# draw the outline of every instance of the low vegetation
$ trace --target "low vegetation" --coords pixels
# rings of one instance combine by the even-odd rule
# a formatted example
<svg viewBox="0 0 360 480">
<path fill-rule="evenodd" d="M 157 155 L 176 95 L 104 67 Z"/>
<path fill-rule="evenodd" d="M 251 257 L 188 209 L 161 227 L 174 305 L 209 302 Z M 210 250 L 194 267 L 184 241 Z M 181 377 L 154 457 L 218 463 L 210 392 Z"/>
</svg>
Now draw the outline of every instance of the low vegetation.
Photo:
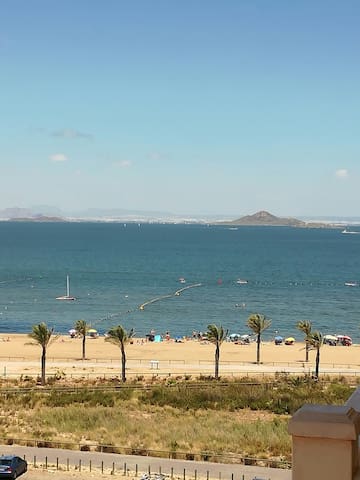
<svg viewBox="0 0 360 480">
<path fill-rule="evenodd" d="M 288 417 L 305 403 L 343 404 L 354 390 L 344 378 L 325 382 L 315 382 L 307 377 L 290 377 L 281 375 L 274 381 L 260 383 L 246 379 L 228 382 L 177 380 L 170 378 L 165 382 L 155 381 L 151 386 L 136 382 L 131 385 L 116 384 L 117 388 L 112 389 L 101 380 L 97 386 L 88 384 L 69 391 L 54 388 L 44 391 L 35 388 L 19 394 L 19 385 L 0 389 L 0 421 L 2 437 L 10 443 L 14 438 L 73 443 L 91 449 L 106 445 L 109 451 L 114 451 L 145 454 L 149 450 L 154 454 L 176 458 L 184 454 L 190 459 L 197 455 L 204 459 L 217 460 L 216 454 L 225 455 L 235 454 L 244 457 L 290 460 L 291 452 L 291 440 L 287 432 Z M 148 388 L 134 388 L 144 385 Z"/>
</svg>

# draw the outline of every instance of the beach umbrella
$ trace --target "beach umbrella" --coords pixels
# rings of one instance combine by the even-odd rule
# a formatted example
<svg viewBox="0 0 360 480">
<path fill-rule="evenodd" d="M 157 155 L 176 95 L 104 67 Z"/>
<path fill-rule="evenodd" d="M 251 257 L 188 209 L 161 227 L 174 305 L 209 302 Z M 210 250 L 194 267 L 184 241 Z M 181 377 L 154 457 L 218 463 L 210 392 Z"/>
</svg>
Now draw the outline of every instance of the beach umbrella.
<svg viewBox="0 0 360 480">
<path fill-rule="evenodd" d="M 291 344 L 295 343 L 295 338 L 293 337 L 289 337 L 285 339 L 285 344 L 288 345 L 293 345 Z"/>
<path fill-rule="evenodd" d="M 324 334 L 324 339 L 331 340 L 337 340 L 337 336 L 329 334 L 325 335 Z"/>
<path fill-rule="evenodd" d="M 76 334 L 76 330 L 75 329 L 71 329 L 67 332 L 70 334 Z"/>
<path fill-rule="evenodd" d="M 336 345 L 338 341 L 338 337 L 334 335 L 328 334 L 326 335 L 324 335 L 323 340 L 324 343 L 332 346 Z"/>
<path fill-rule="evenodd" d="M 349 346 L 352 344 L 352 338 L 350 336 L 344 335 L 338 335 L 337 337 L 337 341 L 341 343 L 342 345 Z"/>
<path fill-rule="evenodd" d="M 234 333 L 229 335 L 229 338 L 231 341 L 235 341 L 241 338 L 240 335 L 241 334 Z"/>
<path fill-rule="evenodd" d="M 275 344 L 281 344 L 283 341 L 283 337 L 281 336 L 275 336 L 274 338 Z"/>
<path fill-rule="evenodd" d="M 92 328 L 88 330 L 88 333 L 97 333 L 97 330 Z"/>
</svg>

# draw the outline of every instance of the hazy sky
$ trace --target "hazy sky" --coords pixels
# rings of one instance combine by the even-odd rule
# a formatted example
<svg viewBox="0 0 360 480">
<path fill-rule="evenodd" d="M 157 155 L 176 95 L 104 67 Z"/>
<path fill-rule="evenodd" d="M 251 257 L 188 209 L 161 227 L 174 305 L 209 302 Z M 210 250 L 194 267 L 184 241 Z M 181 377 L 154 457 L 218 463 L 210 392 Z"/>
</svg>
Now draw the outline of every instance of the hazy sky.
<svg viewBox="0 0 360 480">
<path fill-rule="evenodd" d="M 276 215 L 360 215 L 360 2 L 356 0 L 73 0 L 0 0 L 0 208 L 15 206 L 54 205 L 66 210 L 92 207 L 171 211 L 175 213 L 244 215 L 266 208 Z"/>
</svg>

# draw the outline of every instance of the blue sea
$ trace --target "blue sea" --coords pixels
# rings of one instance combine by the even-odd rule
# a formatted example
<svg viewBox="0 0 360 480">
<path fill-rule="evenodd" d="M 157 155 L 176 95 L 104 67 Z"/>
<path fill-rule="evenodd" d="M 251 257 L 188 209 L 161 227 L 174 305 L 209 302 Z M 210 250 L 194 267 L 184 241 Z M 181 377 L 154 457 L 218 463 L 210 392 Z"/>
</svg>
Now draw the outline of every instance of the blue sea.
<svg viewBox="0 0 360 480">
<path fill-rule="evenodd" d="M 339 229 L 309 229 L 278 227 L 240 227 L 236 229 L 222 226 L 193 225 L 98 223 L 52 223 L 0 222 L 0 333 L 12 332 L 29 333 L 34 323 L 45 322 L 58 332 L 65 333 L 80 319 L 84 319 L 101 333 L 105 333 L 110 327 L 121 324 L 127 329 L 134 328 L 137 335 L 142 336 L 153 330 L 160 334 L 170 330 L 172 336 L 191 335 L 193 331 L 206 331 L 208 323 L 222 324 L 232 333 L 250 333 L 245 323 L 251 313 L 261 313 L 272 319 L 272 324 L 264 336 L 270 338 L 277 334 L 303 339 L 302 335 L 295 327 L 299 320 L 311 320 L 314 328 L 326 333 L 351 335 L 356 343 L 360 342 L 360 286 L 345 286 L 346 282 L 360 282 L 360 235 L 342 235 Z M 66 275 L 70 277 L 71 293 L 78 299 L 74 302 L 58 301 L 55 297 L 66 294 Z M 238 278 L 247 280 L 248 284 L 237 284 Z M 179 294 L 175 295 L 178 290 L 190 286 Z M 178 282 L 182 276 L 187 283 Z"/>
</svg>

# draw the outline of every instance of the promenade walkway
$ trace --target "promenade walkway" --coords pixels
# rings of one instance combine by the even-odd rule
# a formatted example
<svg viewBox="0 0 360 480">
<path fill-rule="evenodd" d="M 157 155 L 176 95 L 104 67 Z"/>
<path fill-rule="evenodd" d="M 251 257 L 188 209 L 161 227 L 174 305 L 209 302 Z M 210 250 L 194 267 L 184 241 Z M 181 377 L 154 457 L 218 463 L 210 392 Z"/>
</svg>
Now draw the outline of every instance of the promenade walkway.
<svg viewBox="0 0 360 480">
<path fill-rule="evenodd" d="M 93 471 L 100 471 L 102 467 L 104 472 L 110 475 L 114 466 L 116 474 L 124 476 L 124 474 L 134 478 L 135 472 L 140 480 L 142 473 L 161 473 L 167 476 L 183 480 L 205 479 L 228 480 L 291 480 L 291 471 L 279 469 L 242 465 L 165 459 L 152 457 L 112 454 L 108 453 L 88 452 L 58 449 L 0 445 L 0 454 L 14 454 L 25 457 L 31 467 L 35 462 L 37 467 L 44 468 L 46 464 L 53 471 L 57 464 L 62 466 L 62 470 L 69 468 L 74 479 L 74 472 L 79 472 L 79 461 L 82 471 L 89 471 L 90 461 Z M 29 478 L 36 480 L 36 476 L 29 472 Z"/>
</svg>

